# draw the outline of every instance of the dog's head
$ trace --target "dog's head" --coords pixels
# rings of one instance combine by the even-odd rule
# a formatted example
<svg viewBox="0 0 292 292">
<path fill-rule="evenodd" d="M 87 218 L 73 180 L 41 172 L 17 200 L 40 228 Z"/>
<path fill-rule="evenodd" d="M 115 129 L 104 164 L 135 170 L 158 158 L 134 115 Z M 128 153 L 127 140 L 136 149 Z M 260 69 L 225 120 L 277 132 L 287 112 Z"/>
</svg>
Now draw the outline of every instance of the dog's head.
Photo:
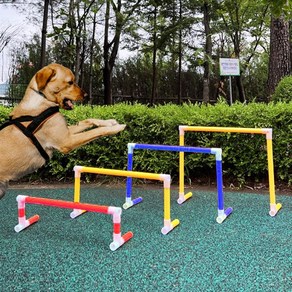
<svg viewBox="0 0 292 292">
<path fill-rule="evenodd" d="M 74 75 L 71 70 L 61 65 L 57 64 L 51 64 L 46 66 L 36 73 L 35 78 L 39 92 L 43 93 L 47 99 L 58 104 L 61 108 L 69 110 L 73 109 L 73 102 L 78 101 L 82 101 L 86 95 L 84 91 L 75 83 L 75 79 Z"/>
</svg>

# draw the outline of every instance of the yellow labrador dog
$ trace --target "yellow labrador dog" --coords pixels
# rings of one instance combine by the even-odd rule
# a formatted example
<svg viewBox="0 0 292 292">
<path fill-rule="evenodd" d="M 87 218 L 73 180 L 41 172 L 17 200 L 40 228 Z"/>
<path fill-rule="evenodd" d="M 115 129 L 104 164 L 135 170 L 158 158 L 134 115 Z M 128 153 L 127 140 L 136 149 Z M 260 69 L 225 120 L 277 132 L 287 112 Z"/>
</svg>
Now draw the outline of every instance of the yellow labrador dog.
<svg viewBox="0 0 292 292">
<path fill-rule="evenodd" d="M 107 120 L 89 119 L 81 121 L 76 125 L 68 126 L 63 115 L 59 112 L 59 108 L 72 110 L 74 101 L 80 101 L 84 98 L 85 94 L 74 82 L 74 75 L 69 69 L 58 64 L 50 64 L 37 72 L 30 82 L 22 100 L 13 110 L 10 115 L 9 120 L 0 127 L 0 199 L 4 196 L 9 181 L 17 179 L 38 169 L 50 159 L 54 150 L 66 153 L 99 137 L 115 134 L 125 129 L 125 125 L 118 124 L 116 120 Z"/>
</svg>

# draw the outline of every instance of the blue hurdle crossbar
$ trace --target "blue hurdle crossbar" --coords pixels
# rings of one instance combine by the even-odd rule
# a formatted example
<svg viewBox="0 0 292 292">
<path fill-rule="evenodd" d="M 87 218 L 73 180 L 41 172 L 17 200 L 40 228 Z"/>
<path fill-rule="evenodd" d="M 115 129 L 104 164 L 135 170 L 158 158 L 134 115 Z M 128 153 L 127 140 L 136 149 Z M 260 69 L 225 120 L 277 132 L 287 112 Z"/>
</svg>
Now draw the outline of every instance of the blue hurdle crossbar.
<svg viewBox="0 0 292 292">
<path fill-rule="evenodd" d="M 222 223 L 232 212 L 232 208 L 230 207 L 224 210 L 224 201 L 223 184 L 222 161 L 222 148 L 210 148 L 194 147 L 178 146 L 166 145 L 144 144 L 128 143 L 128 157 L 127 170 L 132 172 L 133 168 L 133 157 L 134 149 L 147 150 L 165 151 L 182 152 L 186 152 L 207 154 L 211 154 L 215 155 L 216 159 L 216 174 L 217 184 L 218 206 L 218 215 L 216 219 L 217 223 Z M 132 199 L 132 178 L 127 176 L 126 193 L 126 201 L 122 208 L 127 209 L 134 205 L 139 203 L 143 200 L 141 196 L 133 200 Z M 184 194 L 184 192 L 180 192 L 177 202 L 181 204 L 192 196 L 192 193 Z M 180 184 L 184 177 L 184 173 L 180 174 Z"/>
</svg>

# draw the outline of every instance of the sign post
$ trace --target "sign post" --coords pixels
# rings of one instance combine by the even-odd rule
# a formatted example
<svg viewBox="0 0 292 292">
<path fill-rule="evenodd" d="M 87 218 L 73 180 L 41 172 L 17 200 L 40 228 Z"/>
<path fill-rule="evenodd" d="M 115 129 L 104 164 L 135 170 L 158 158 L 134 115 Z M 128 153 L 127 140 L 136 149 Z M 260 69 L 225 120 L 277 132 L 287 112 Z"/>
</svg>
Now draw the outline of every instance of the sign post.
<svg viewBox="0 0 292 292">
<path fill-rule="evenodd" d="M 229 80 L 230 98 L 230 105 L 232 105 L 232 89 L 231 76 L 240 76 L 239 59 L 231 58 L 219 58 L 220 74 L 220 76 L 229 76 Z"/>
</svg>

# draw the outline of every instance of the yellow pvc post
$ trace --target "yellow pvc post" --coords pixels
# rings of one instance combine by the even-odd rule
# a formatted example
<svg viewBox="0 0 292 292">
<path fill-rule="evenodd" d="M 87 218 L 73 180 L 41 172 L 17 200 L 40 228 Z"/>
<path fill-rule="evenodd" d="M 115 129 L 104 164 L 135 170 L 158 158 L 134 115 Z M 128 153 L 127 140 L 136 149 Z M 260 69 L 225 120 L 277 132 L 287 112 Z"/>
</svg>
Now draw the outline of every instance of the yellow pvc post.
<svg viewBox="0 0 292 292">
<path fill-rule="evenodd" d="M 179 152 L 179 197 L 183 196 L 184 194 L 184 152 Z M 179 138 L 179 146 L 184 146 L 184 132 L 183 130 L 181 131 L 180 129 Z"/>
<path fill-rule="evenodd" d="M 80 202 L 80 175 L 79 177 L 75 177 L 74 186 L 74 202 Z"/>
<path fill-rule="evenodd" d="M 74 202 L 79 203 L 80 201 L 80 188 L 81 188 L 80 184 L 81 178 L 81 174 L 78 169 L 74 169 L 75 173 L 74 188 Z M 73 218 L 75 218 L 80 215 L 86 212 L 85 210 L 75 209 L 70 213 L 70 217 Z"/>
<path fill-rule="evenodd" d="M 179 153 L 179 197 L 177 201 L 179 205 L 180 204 L 181 204 L 187 200 L 192 197 L 192 192 L 185 194 L 184 179 L 184 152 L 182 151 L 180 152 Z M 184 146 L 184 132 L 183 128 L 179 127 L 179 146 Z"/>
<path fill-rule="evenodd" d="M 268 170 L 269 180 L 269 184 L 270 204 L 270 213 L 269 211 L 270 216 L 275 216 L 282 206 L 280 203 L 276 204 L 275 185 L 274 178 L 274 174 L 273 155 L 272 136 L 272 130 L 271 130 L 266 134 L 267 148 Z"/>
<path fill-rule="evenodd" d="M 275 186 L 274 177 L 273 153 L 272 142 L 272 129 L 268 128 L 260 129 L 262 128 L 247 128 L 225 127 L 212 127 L 190 126 L 179 126 L 180 131 L 180 141 L 184 141 L 181 137 L 181 133 L 184 133 L 184 131 L 203 132 L 210 132 L 233 133 L 237 133 L 260 134 L 266 134 L 267 146 L 268 172 L 269 180 L 270 207 L 270 213 L 269 211 L 270 216 L 275 216 L 279 210 L 282 206 L 280 203 L 276 204 Z"/>
<path fill-rule="evenodd" d="M 271 204 L 275 204 L 276 202 L 275 197 L 275 193 L 274 174 L 273 158 L 272 145 L 272 139 L 267 139 L 267 153 L 268 165 L 269 183 L 270 198 L 270 202 Z"/>
<path fill-rule="evenodd" d="M 169 175 L 164 175 L 164 225 L 162 229 L 161 230 L 162 234 L 166 235 L 167 234 L 176 227 L 180 223 L 178 219 L 171 221 L 170 210 L 170 181 L 171 179 Z"/>
<path fill-rule="evenodd" d="M 168 187 L 164 187 L 164 220 L 170 220 L 170 188 Z"/>
</svg>

